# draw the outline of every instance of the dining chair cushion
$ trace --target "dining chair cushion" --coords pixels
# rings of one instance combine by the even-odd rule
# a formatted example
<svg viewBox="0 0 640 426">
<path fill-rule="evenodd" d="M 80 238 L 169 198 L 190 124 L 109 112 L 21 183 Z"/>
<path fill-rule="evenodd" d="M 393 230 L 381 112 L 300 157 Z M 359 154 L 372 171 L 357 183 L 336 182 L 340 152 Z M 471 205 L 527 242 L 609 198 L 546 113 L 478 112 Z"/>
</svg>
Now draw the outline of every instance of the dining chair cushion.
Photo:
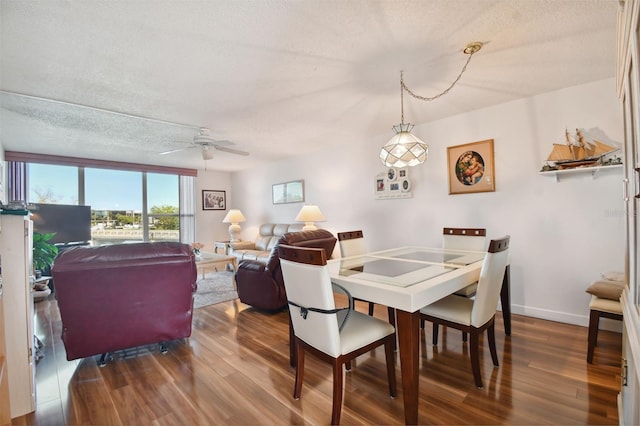
<svg viewBox="0 0 640 426">
<path fill-rule="evenodd" d="M 365 346 L 372 342 L 384 337 L 395 332 L 394 327 L 387 322 L 367 315 L 357 311 L 351 311 L 343 329 L 340 332 L 341 354 L 346 354 Z M 341 311 L 338 315 L 345 315 Z"/>
<path fill-rule="evenodd" d="M 468 298 L 472 297 L 476 294 L 477 290 L 477 283 L 476 283 L 469 285 L 455 292 L 456 295 L 461 296 Z"/>
<path fill-rule="evenodd" d="M 607 299 L 617 301 L 620 299 L 623 290 L 626 284 L 623 282 L 617 281 L 601 280 L 597 280 L 592 283 L 585 291 L 590 294 L 599 298 Z"/>
<path fill-rule="evenodd" d="M 621 305 L 619 301 L 592 296 L 588 309 L 617 314 L 622 314 L 622 309 Z"/>
<path fill-rule="evenodd" d="M 472 299 L 460 297 L 455 295 L 450 295 L 422 308 L 421 313 L 431 316 L 440 318 L 444 320 L 466 325 L 471 325 L 471 314 L 474 302 Z"/>
</svg>

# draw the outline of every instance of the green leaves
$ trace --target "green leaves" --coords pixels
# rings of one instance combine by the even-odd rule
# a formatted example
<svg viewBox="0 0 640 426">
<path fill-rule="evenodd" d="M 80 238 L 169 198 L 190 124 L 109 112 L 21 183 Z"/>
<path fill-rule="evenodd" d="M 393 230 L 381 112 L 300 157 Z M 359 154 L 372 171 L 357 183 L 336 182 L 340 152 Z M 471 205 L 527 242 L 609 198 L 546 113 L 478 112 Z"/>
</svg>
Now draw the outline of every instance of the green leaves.
<svg viewBox="0 0 640 426">
<path fill-rule="evenodd" d="M 58 247 L 48 242 L 56 233 L 52 233 L 42 234 L 34 231 L 33 236 L 33 263 L 34 269 L 44 270 L 46 267 L 51 265 L 58 253 Z"/>
</svg>

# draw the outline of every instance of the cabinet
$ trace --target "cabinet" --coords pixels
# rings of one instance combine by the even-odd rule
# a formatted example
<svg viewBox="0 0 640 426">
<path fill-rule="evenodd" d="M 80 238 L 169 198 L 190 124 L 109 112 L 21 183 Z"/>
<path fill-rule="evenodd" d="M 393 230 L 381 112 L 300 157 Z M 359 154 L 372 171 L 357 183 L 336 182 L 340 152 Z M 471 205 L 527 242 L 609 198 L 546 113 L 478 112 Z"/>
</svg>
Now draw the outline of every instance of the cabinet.
<svg viewBox="0 0 640 426">
<path fill-rule="evenodd" d="M 640 238 L 640 143 L 638 139 L 640 135 L 640 75 L 639 28 L 640 0 L 625 0 L 620 2 L 618 25 L 618 38 L 616 83 L 619 97 L 622 101 L 624 118 L 624 195 L 626 218 L 626 273 L 629 285 L 623 292 L 621 299 L 623 314 L 623 329 L 622 382 L 618 403 L 619 424 L 640 424 L 640 252 L 639 248 Z"/>
<path fill-rule="evenodd" d="M 25 215 L 0 214 L 0 258 L 2 274 L 2 323 L 4 327 L 5 369 L 7 374 L 10 418 L 14 418 L 35 411 L 35 378 L 34 349 L 34 311 L 31 280 L 32 248 L 32 221 Z"/>
<path fill-rule="evenodd" d="M 0 425 L 7 425 L 11 423 L 8 383 L 8 376 L 6 364 L 6 352 L 4 342 L 4 332 L 3 301 L 2 280 L 0 276 Z"/>
</svg>

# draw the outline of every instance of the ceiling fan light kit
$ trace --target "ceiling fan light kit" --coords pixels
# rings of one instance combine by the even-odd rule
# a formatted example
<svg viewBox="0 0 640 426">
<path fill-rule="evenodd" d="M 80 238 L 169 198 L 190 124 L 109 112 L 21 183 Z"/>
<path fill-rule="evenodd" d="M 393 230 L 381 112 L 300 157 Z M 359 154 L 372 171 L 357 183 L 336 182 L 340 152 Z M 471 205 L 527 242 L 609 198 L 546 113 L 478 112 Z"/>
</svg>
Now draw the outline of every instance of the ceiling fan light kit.
<svg viewBox="0 0 640 426">
<path fill-rule="evenodd" d="M 388 167 L 395 167 L 399 168 L 409 166 L 415 166 L 425 162 L 428 154 L 428 145 L 419 138 L 410 132 L 414 126 L 409 123 L 404 123 L 403 95 L 405 91 L 415 98 L 425 101 L 432 101 L 448 93 L 455 85 L 459 80 L 466 69 L 473 55 L 479 51 L 484 44 L 480 42 L 471 42 L 461 51 L 469 56 L 462 69 L 456 78 L 450 86 L 440 93 L 431 97 L 425 97 L 414 94 L 405 84 L 403 80 L 403 71 L 400 72 L 401 102 L 401 123 L 393 127 L 395 134 L 382 148 L 380 154 L 380 158 L 383 164 Z"/>
<path fill-rule="evenodd" d="M 202 147 L 202 156 L 204 160 L 209 160 L 214 158 L 214 154 L 212 149 L 211 151 L 210 148 L 208 146 L 204 145 Z"/>
</svg>

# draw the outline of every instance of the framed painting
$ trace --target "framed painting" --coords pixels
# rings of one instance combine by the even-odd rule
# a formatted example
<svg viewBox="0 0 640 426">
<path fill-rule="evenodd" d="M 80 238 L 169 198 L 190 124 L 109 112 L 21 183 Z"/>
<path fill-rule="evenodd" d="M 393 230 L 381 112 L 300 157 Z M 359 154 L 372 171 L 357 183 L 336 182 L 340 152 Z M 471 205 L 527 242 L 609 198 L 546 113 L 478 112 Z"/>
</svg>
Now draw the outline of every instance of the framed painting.
<svg viewBox="0 0 640 426">
<path fill-rule="evenodd" d="M 459 194 L 485 192 L 495 192 L 494 167 L 494 150 L 493 139 L 485 140 L 446 148 L 447 149 L 449 184 L 449 194 Z"/>
<path fill-rule="evenodd" d="M 226 191 L 222 190 L 202 190 L 202 206 L 203 210 L 226 210 Z"/>
<path fill-rule="evenodd" d="M 304 180 L 299 180 L 295 181 L 287 182 L 272 185 L 272 198 L 273 204 L 293 203 L 304 202 L 305 198 L 304 195 Z"/>
</svg>

